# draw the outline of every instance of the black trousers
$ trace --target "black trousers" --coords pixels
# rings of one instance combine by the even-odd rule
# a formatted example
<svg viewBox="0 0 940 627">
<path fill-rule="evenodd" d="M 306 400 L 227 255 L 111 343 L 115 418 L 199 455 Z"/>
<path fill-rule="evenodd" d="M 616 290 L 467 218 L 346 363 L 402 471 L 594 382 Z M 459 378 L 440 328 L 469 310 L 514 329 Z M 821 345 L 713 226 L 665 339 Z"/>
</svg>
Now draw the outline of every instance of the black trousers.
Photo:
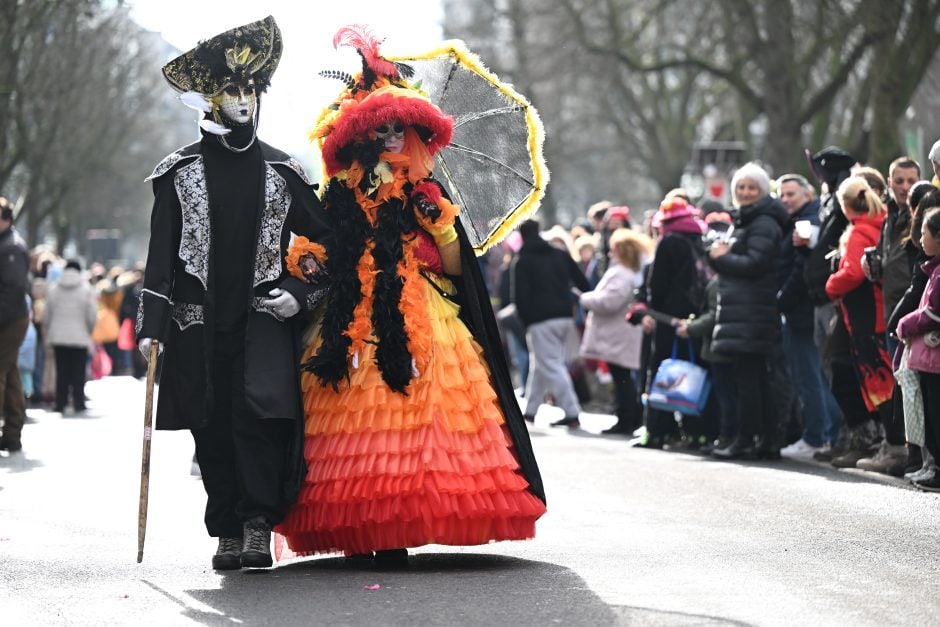
<svg viewBox="0 0 940 627">
<path fill-rule="evenodd" d="M 851 428 L 857 427 L 870 419 L 879 420 L 879 414 L 868 410 L 863 397 L 860 383 L 854 366 L 848 363 L 833 361 L 832 366 L 832 392 L 843 413 L 846 427 Z"/>
<path fill-rule="evenodd" d="M 205 523 L 209 535 L 215 537 L 241 537 L 243 521 L 262 516 L 272 525 L 281 522 L 289 504 L 284 502 L 283 493 L 288 447 L 294 424 L 287 420 L 259 418 L 250 411 L 245 400 L 245 377 L 244 335 L 240 333 L 215 335 L 213 367 L 213 388 L 214 404 L 208 427 L 192 430 L 207 500 Z"/>
<path fill-rule="evenodd" d="M 921 372 L 920 374 L 925 424 L 925 446 L 935 459 L 940 460 L 940 374 Z"/>
<path fill-rule="evenodd" d="M 742 354 L 734 356 L 734 368 L 738 399 L 738 409 L 737 414 L 739 438 L 749 440 L 756 436 L 774 439 L 778 422 L 777 411 L 774 402 L 775 397 L 771 386 L 772 376 L 772 366 L 771 357 L 762 355 Z"/>
<path fill-rule="evenodd" d="M 625 430 L 634 430 L 642 424 L 642 408 L 639 402 L 636 388 L 631 371 L 627 368 L 608 363 L 609 370 L 613 380 L 615 399 L 615 410 L 617 418 L 617 425 Z"/>
<path fill-rule="evenodd" d="M 87 347 L 60 346 L 53 345 L 56 371 L 55 394 L 55 410 L 64 411 L 71 393 L 73 407 L 77 411 L 85 410 L 85 395 L 84 388 L 86 380 L 86 372 L 88 353 Z"/>
</svg>

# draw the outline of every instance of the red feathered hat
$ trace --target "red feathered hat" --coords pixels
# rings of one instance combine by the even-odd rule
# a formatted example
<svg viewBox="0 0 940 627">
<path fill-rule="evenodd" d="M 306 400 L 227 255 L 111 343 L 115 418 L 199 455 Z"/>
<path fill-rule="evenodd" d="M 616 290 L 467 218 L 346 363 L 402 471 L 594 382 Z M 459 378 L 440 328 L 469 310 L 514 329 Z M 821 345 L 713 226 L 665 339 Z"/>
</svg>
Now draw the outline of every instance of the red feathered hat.
<svg viewBox="0 0 940 627">
<path fill-rule="evenodd" d="M 343 80 L 347 86 L 335 103 L 322 112 L 312 135 L 321 139 L 321 148 L 327 176 L 332 176 L 351 164 L 340 161 L 337 155 L 342 148 L 380 126 L 396 120 L 414 128 L 432 156 L 450 143 L 453 130 L 453 119 L 436 106 L 421 92 L 411 86 L 406 79 L 413 76 L 413 68 L 405 64 L 390 62 L 382 57 L 379 50 L 380 40 L 367 25 L 352 25 L 341 28 L 333 38 L 334 48 L 343 45 L 354 47 L 362 57 L 363 71 L 354 77 L 342 72 L 331 71 L 321 72 L 322 76 Z"/>
<path fill-rule="evenodd" d="M 360 101 L 349 99 L 341 105 L 338 116 L 331 122 L 331 129 L 326 136 L 321 148 L 327 175 L 332 176 L 349 165 L 337 159 L 337 152 L 349 143 L 382 125 L 397 120 L 408 126 L 414 127 L 432 156 L 450 143 L 453 129 L 453 120 L 416 90 L 388 84 L 372 92 Z"/>
</svg>

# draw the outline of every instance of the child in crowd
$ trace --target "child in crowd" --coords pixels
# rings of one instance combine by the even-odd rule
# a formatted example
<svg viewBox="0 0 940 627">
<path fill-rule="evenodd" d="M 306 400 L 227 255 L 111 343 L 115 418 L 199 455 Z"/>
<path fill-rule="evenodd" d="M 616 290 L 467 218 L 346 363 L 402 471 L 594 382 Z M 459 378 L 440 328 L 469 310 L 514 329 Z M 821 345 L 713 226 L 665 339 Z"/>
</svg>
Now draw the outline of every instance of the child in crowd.
<svg viewBox="0 0 940 627">
<path fill-rule="evenodd" d="M 908 345 L 910 350 L 907 366 L 919 374 L 922 394 L 926 449 L 934 459 L 940 459 L 940 207 L 933 207 L 924 214 L 920 233 L 922 249 L 929 260 L 920 267 L 929 278 L 918 308 L 900 320 L 897 331 L 898 337 Z M 915 486 L 926 491 L 940 492 L 940 476 L 935 472 L 927 472 L 912 480 Z"/>
</svg>

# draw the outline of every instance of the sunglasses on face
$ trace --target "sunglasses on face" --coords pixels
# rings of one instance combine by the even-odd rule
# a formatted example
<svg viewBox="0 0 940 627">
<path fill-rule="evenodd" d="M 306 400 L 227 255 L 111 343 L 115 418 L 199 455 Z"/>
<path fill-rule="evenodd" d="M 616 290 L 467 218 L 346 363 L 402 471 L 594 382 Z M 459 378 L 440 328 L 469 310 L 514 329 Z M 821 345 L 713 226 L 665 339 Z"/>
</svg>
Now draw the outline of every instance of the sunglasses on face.
<svg viewBox="0 0 940 627">
<path fill-rule="evenodd" d="M 400 135 L 404 130 L 404 126 L 402 122 L 398 121 L 394 121 L 388 124 L 383 124 L 375 129 L 377 137 L 384 138 L 391 134 Z"/>
</svg>

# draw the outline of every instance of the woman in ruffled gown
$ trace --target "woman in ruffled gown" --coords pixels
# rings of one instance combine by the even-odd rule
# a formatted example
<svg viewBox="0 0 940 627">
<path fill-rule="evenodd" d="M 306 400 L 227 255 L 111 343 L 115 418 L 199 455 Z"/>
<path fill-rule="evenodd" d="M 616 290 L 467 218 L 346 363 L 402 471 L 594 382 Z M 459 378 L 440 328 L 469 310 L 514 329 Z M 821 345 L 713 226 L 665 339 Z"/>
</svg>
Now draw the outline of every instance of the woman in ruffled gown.
<svg viewBox="0 0 940 627">
<path fill-rule="evenodd" d="M 304 358 L 305 456 L 309 471 L 297 501 L 277 530 L 296 554 L 340 552 L 401 564 L 407 559 L 405 548 L 430 544 L 469 545 L 534 537 L 536 520 L 546 511 L 541 481 L 496 333 L 495 322 L 471 248 L 457 218 L 458 210 L 431 176 L 433 154 L 448 144 L 454 122 L 402 77 L 402 67 L 382 59 L 369 32 L 349 27 L 336 37 L 355 46 L 363 57 L 363 74 L 349 80 L 339 102 L 322 117 L 317 128 L 329 182 L 322 197 L 336 236 L 324 248 L 298 237 L 287 262 L 295 274 L 313 281 L 329 281 L 331 294 L 314 329 Z"/>
</svg>

